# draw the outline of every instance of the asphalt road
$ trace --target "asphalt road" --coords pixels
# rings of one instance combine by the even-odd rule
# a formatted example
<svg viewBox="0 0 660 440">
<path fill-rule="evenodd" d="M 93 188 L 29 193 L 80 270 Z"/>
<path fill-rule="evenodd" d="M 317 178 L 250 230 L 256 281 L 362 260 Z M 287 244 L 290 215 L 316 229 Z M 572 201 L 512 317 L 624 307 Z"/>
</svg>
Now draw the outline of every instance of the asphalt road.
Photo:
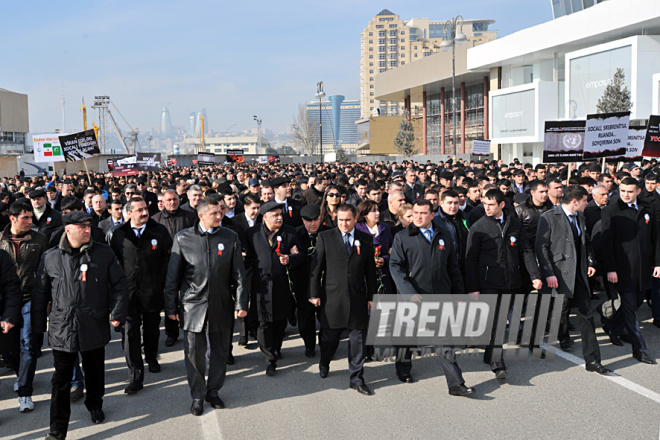
<svg viewBox="0 0 660 440">
<path fill-rule="evenodd" d="M 383 439 L 491 438 L 502 439 L 555 439 L 559 438 L 658 439 L 660 435 L 660 365 L 641 364 L 632 358 L 630 345 L 613 346 L 600 330 L 599 337 L 604 364 L 616 372 L 610 378 L 586 372 L 581 365 L 580 333 L 572 332 L 576 344 L 570 354 L 559 352 L 552 362 L 517 362 L 508 364 L 509 379 L 498 384 L 488 366 L 476 358 L 460 361 L 467 384 L 477 388 L 476 396 L 468 398 L 450 396 L 436 358 L 415 359 L 413 369 L 415 384 L 404 384 L 396 380 L 393 363 L 377 362 L 366 364 L 365 379 L 376 395 L 368 397 L 348 388 L 347 345 L 343 341 L 328 377 L 322 381 L 318 374 L 318 358 L 307 359 L 296 329 L 289 326 L 276 377 L 266 377 L 264 358 L 252 339 L 247 349 L 234 345 L 235 365 L 228 367 L 228 376 L 220 395 L 228 408 L 215 411 L 207 405 L 201 418 L 189 414 L 191 400 L 185 374 L 181 341 L 167 349 L 161 336 L 161 374 L 145 373 L 145 389 L 130 397 L 122 393 L 127 384 L 127 371 L 117 334 L 106 349 L 106 395 L 104 400 L 105 424 L 93 425 L 82 401 L 73 404 L 68 439 L 251 439 L 360 439 L 369 437 Z M 47 348 L 39 360 L 35 383 L 35 411 L 19 414 L 17 396 L 12 391 L 15 378 L 9 370 L 0 370 L 0 439 L 43 439 L 48 431 L 50 382 L 53 371 L 51 351 Z M 638 311 L 651 357 L 660 358 L 660 330 L 652 325 L 650 309 L 645 305 Z"/>
</svg>

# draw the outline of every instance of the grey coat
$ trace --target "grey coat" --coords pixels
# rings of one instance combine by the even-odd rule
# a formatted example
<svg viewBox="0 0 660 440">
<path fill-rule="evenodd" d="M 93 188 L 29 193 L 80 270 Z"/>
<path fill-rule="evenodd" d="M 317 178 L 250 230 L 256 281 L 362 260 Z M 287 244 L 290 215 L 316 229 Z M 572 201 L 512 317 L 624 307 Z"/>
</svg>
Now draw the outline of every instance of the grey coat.
<svg viewBox="0 0 660 440">
<path fill-rule="evenodd" d="M 547 287 L 546 278 L 553 276 L 557 277 L 559 288 L 555 289 L 557 294 L 562 294 L 572 299 L 577 275 L 581 277 L 585 286 L 589 286 L 587 271 L 588 266 L 595 267 L 591 242 L 587 232 L 585 218 L 581 212 L 578 216 L 578 225 L 580 230 L 581 252 L 578 256 L 569 220 L 560 205 L 542 214 L 539 219 L 535 247 L 535 251 L 539 264 L 544 284 L 541 293 L 551 293 L 551 289 Z M 577 263 L 580 258 L 582 273 L 576 274 Z"/>
<path fill-rule="evenodd" d="M 245 272 L 240 241 L 236 233 L 224 227 L 215 228 L 212 233 L 201 233 L 198 220 L 193 227 L 185 229 L 175 236 L 170 258 L 165 288 L 165 310 L 166 316 L 179 314 L 180 325 L 183 330 L 197 333 L 202 332 L 207 318 L 210 333 L 233 328 L 233 318 L 234 310 L 248 310 L 248 292 L 246 288 Z M 233 295 L 232 285 L 235 289 L 235 299 Z"/>
</svg>

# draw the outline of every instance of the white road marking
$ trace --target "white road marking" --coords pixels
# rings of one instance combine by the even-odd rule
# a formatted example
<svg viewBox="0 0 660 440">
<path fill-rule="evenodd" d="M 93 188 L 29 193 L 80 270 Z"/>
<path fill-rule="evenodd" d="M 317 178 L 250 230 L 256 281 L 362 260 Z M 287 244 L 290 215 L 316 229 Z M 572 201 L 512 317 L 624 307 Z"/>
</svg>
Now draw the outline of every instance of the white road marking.
<svg viewBox="0 0 660 440">
<path fill-rule="evenodd" d="M 636 393 L 656 402 L 656 403 L 660 403 L 660 394 L 654 392 L 644 387 L 622 377 L 614 373 L 607 375 L 598 375 Z M 585 367 L 584 360 L 571 354 L 565 352 L 560 349 L 555 347 L 555 354 L 579 366 Z M 548 346 L 544 344 L 543 348 L 548 348 Z"/>
<path fill-rule="evenodd" d="M 214 440 L 222 440 L 222 436 L 220 427 L 220 423 L 215 409 L 209 406 L 209 404 L 205 401 L 205 411 L 201 418 L 202 429 L 203 435 L 205 439 Z"/>
</svg>

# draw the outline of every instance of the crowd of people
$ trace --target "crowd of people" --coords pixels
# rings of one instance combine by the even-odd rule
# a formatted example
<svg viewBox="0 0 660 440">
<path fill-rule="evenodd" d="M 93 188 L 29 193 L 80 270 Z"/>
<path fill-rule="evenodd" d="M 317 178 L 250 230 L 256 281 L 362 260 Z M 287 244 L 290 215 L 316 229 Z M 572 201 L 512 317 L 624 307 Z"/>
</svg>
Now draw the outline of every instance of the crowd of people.
<svg viewBox="0 0 660 440">
<path fill-rule="evenodd" d="M 469 162 L 448 158 L 446 162 L 428 163 L 236 164 L 165 168 L 129 176 L 113 176 L 113 172 L 67 173 L 26 178 L 23 174 L 2 178 L 0 197 L 0 350 L 2 367 L 14 369 L 20 412 L 33 411 L 33 381 L 46 333 L 53 360 L 49 440 L 66 438 L 72 402 L 83 397 L 93 423 L 103 423 L 105 351 L 113 330 L 121 333 L 128 373 L 127 395 L 140 393 L 146 373 L 157 374 L 161 316 L 164 311 L 165 347 L 173 347 L 182 335 L 185 366 L 192 399 L 191 414 L 201 416 L 206 401 L 212 408 L 225 408 L 220 395 L 228 365 L 233 364 L 232 339 L 236 328 L 240 347 L 255 338 L 265 359 L 265 375 L 276 376 L 287 325 L 297 326 L 307 358 L 313 359 L 320 347 L 319 375 L 326 379 L 339 344 L 348 332 L 349 387 L 365 395 L 373 394 L 364 378 L 364 363 L 373 360 L 374 348 L 366 345 L 366 334 L 375 294 L 396 294 L 406 301 L 420 302 L 429 294 L 496 294 L 498 308 L 511 306 L 501 298 L 532 293 L 564 295 L 557 342 L 562 350 L 572 351 L 570 313 L 576 313 L 586 370 L 607 375 L 596 337 L 596 321 L 591 301 L 600 290 L 608 297 L 597 309 L 602 328 L 613 345 L 630 344 L 634 359 L 652 365 L 636 313 L 646 299 L 653 309 L 653 324 L 660 328 L 660 248 L 658 229 L 660 202 L 660 169 L 656 160 L 615 164 L 530 164 L 487 161 Z M 466 384 L 457 361 L 441 346 L 435 347 L 451 396 L 468 396 L 476 391 Z M 494 335 L 483 356 L 498 381 L 504 381 L 509 374 Z M 412 383 L 412 347 L 396 347 L 399 352 L 394 371 L 401 382 Z M 528 349 L 543 353 L 543 335 L 535 335 Z"/>
</svg>

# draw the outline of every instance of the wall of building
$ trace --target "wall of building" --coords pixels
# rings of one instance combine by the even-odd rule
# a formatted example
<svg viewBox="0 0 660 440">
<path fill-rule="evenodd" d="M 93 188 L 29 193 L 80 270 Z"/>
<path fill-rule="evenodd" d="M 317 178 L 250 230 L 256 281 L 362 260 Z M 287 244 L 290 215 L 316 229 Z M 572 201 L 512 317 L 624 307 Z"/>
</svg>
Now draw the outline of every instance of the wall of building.
<svg viewBox="0 0 660 440">
<path fill-rule="evenodd" d="M 395 154 L 393 146 L 396 135 L 399 130 L 399 126 L 402 119 L 402 116 L 381 116 L 377 117 L 371 118 L 369 123 L 370 125 L 370 150 L 371 154 Z"/>
<path fill-rule="evenodd" d="M 0 156 L 0 176 L 7 177 L 12 177 L 18 174 L 17 156 Z"/>
</svg>

